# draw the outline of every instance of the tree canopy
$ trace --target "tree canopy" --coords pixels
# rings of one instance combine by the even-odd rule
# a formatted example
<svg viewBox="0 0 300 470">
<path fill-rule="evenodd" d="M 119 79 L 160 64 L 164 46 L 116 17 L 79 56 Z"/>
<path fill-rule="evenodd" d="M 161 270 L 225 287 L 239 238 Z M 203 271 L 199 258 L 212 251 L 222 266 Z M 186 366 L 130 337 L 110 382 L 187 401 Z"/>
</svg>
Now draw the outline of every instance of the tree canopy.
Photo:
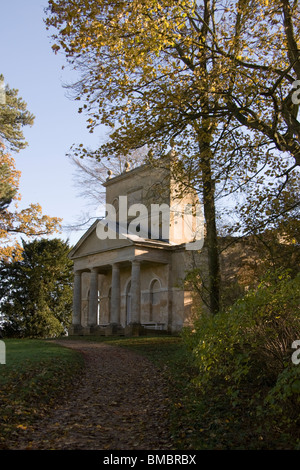
<svg viewBox="0 0 300 470">
<path fill-rule="evenodd" d="M 299 48 L 299 4 L 285 0 L 233 1 L 155 0 L 120 2 L 103 0 L 87 2 L 82 0 L 78 2 L 50 0 L 46 22 L 49 28 L 55 27 L 53 51 L 63 50 L 71 66 L 79 72 L 80 79 L 72 86 L 75 99 L 82 102 L 78 111 L 87 113 L 87 125 L 92 133 L 100 122 L 112 128 L 109 141 L 91 154 L 97 158 L 120 155 L 145 145 L 155 153 L 163 153 L 171 144 L 182 158 L 187 160 L 190 173 L 199 185 L 199 144 L 210 148 L 216 162 L 213 169 L 213 180 L 228 194 L 248 191 L 251 203 L 263 208 L 257 227 L 268 214 L 267 204 L 281 196 L 281 201 L 285 201 L 280 213 L 295 209 L 300 201 L 296 196 L 299 183 L 299 174 L 295 169 L 299 164 L 298 84 L 300 67 Z M 76 151 L 81 157 L 91 153 L 82 144 Z M 295 198 L 287 202 L 284 197 L 293 192 Z M 253 219 L 245 216 L 244 221 Z"/>
<path fill-rule="evenodd" d="M 0 108 L 0 140 L 5 144 L 8 151 L 13 152 L 11 151 L 17 152 L 27 146 L 22 130 L 23 126 L 32 126 L 34 122 L 34 115 L 27 110 L 27 105 L 23 99 L 18 96 L 18 89 L 12 89 L 4 83 L 4 76 L 0 74 L 1 95 Z"/>
<path fill-rule="evenodd" d="M 212 297 L 217 297 L 219 276 L 216 219 L 216 201 L 229 195 L 236 198 L 236 219 L 229 230 L 244 233 L 261 230 L 266 223 L 275 225 L 299 209 L 299 125 L 298 116 L 299 102 L 296 88 L 300 66 L 299 48 L 300 28 L 298 3 L 285 0 L 260 0 L 256 2 L 241 0 L 177 0 L 113 1 L 101 0 L 72 2 L 59 0 L 49 0 L 46 23 L 49 28 L 54 28 L 52 49 L 56 52 L 63 49 L 69 63 L 79 74 L 79 78 L 71 87 L 74 99 L 79 101 L 79 111 L 87 114 L 87 126 L 92 133 L 100 123 L 112 128 L 108 141 L 91 154 L 81 143 L 76 152 L 79 157 L 90 156 L 100 159 L 129 154 L 132 150 L 147 145 L 150 150 L 149 158 L 161 157 L 172 147 L 180 159 L 176 175 L 180 181 L 180 169 L 190 176 L 190 184 L 197 188 L 203 203 L 207 231 Z M 218 300 L 212 298 L 213 310 L 217 310 Z M 233 210 L 231 205 L 228 211 L 229 216 Z"/>
<path fill-rule="evenodd" d="M 56 28 L 54 51 L 63 49 L 71 63 L 82 72 L 82 78 L 77 84 L 77 99 L 84 98 L 87 103 L 78 111 L 87 110 L 89 127 L 92 131 L 99 122 L 118 128 L 112 136 L 111 150 L 117 150 L 117 143 L 127 147 L 144 144 L 152 135 L 156 141 L 160 131 L 162 139 L 169 130 L 168 138 L 173 138 L 190 123 L 202 117 L 214 116 L 234 118 L 249 129 L 260 132 L 280 150 L 287 151 L 294 157 L 295 164 L 299 165 L 299 124 L 297 117 L 299 104 L 293 98 L 295 81 L 300 79 L 299 42 L 299 7 L 297 2 L 261 0 L 257 2 L 241 1 L 148 0 L 141 2 L 134 0 L 129 2 L 117 1 L 66 2 L 59 0 L 50 0 L 47 24 Z M 211 104 L 204 110 L 201 102 L 208 92 Z"/>
</svg>

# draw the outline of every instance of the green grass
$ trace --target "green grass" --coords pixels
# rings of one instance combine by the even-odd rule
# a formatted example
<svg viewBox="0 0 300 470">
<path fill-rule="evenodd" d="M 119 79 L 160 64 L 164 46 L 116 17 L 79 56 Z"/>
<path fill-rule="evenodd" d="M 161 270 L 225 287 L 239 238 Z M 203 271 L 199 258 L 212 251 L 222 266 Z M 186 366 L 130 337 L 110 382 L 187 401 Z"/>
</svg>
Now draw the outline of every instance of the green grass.
<svg viewBox="0 0 300 470">
<path fill-rule="evenodd" d="M 6 364 L 0 364 L 0 449 L 5 448 L 11 437 L 19 429 L 26 428 L 32 425 L 34 421 L 42 417 L 57 400 L 67 394 L 77 374 L 83 365 L 83 360 L 79 353 L 42 340 L 21 339 L 6 339 Z"/>
</svg>

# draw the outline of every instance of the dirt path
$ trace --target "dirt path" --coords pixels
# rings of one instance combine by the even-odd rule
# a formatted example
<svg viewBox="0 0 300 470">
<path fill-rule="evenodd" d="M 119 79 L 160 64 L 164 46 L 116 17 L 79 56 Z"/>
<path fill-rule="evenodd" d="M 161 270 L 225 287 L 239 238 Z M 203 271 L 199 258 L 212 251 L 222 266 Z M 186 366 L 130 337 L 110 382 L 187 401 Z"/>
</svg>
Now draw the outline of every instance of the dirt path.
<svg viewBox="0 0 300 470">
<path fill-rule="evenodd" d="M 85 359 L 85 370 L 79 382 L 66 401 L 52 410 L 51 414 L 37 424 L 36 428 L 25 433 L 22 439 L 15 448 L 21 449 L 70 450 L 172 450 L 172 443 L 168 425 L 167 402 L 167 387 L 158 369 L 146 359 L 128 350 L 101 343 L 93 343 L 81 341 L 68 341 L 67 346 L 82 352 Z M 61 343 L 66 346 L 66 342 Z"/>
</svg>

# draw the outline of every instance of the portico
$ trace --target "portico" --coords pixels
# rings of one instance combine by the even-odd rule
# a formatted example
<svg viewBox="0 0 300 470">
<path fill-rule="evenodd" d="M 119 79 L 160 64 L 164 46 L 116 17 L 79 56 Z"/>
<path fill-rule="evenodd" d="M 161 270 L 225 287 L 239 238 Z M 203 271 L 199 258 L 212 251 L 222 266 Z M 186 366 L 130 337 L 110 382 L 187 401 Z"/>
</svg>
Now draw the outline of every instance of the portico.
<svg viewBox="0 0 300 470">
<path fill-rule="evenodd" d="M 108 264 L 107 251 L 93 255 L 75 257 L 76 253 L 72 254 L 74 261 L 73 323 L 69 334 L 106 334 L 113 332 L 121 331 L 129 333 L 134 329 L 138 332 L 138 327 L 160 329 L 172 331 L 172 290 L 170 274 L 170 264 L 172 260 L 172 250 L 168 251 L 163 244 L 152 242 L 154 246 L 137 246 L 132 242 L 131 246 L 127 245 L 110 250 L 110 255 L 114 261 Z M 155 299 L 156 309 L 154 315 L 152 286 L 155 281 L 157 286 Z M 178 288 L 175 295 L 179 294 Z"/>
<path fill-rule="evenodd" d="M 189 317 L 191 309 L 191 297 L 189 292 L 185 292 L 182 284 L 186 271 L 187 253 L 184 243 L 175 244 L 169 239 L 153 239 L 121 232 L 117 225 L 115 234 L 111 228 L 108 237 L 99 237 L 99 220 L 97 220 L 82 237 L 70 253 L 70 257 L 74 263 L 73 319 L 69 334 L 142 334 L 149 329 L 158 329 L 172 333 L 180 330 Z M 144 199 L 143 193 L 153 186 L 153 175 L 146 166 L 120 175 L 106 182 L 107 202 L 115 204 L 118 195 L 127 194 L 136 202 Z"/>
</svg>

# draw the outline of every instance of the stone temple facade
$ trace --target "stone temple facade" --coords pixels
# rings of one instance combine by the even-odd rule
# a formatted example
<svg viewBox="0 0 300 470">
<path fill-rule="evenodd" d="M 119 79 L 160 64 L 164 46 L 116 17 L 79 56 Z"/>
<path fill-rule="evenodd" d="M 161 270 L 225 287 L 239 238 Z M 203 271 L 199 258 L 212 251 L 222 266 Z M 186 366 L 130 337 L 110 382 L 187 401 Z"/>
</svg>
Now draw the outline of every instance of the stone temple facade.
<svg viewBox="0 0 300 470">
<path fill-rule="evenodd" d="M 104 185 L 106 189 L 106 206 L 111 208 L 111 215 L 103 220 L 97 220 L 80 239 L 69 255 L 74 264 L 74 289 L 72 326 L 69 331 L 69 335 L 107 335 L 116 334 L 133 335 L 146 334 L 151 330 L 158 330 L 170 333 L 178 332 L 190 320 L 192 301 L 191 293 L 183 289 L 183 281 L 192 251 L 187 248 L 187 243 L 194 240 L 194 232 L 190 230 L 182 230 L 182 209 L 186 211 L 186 207 L 194 207 L 197 202 L 196 193 L 179 194 L 170 172 L 170 166 L 155 168 L 145 165 L 129 170 L 128 168 L 119 175 L 108 178 Z M 157 215 L 157 206 L 172 209 Z M 196 226 L 193 213 L 186 220 L 190 221 L 191 226 Z M 166 213 L 168 218 L 167 225 L 165 221 Z"/>
</svg>

